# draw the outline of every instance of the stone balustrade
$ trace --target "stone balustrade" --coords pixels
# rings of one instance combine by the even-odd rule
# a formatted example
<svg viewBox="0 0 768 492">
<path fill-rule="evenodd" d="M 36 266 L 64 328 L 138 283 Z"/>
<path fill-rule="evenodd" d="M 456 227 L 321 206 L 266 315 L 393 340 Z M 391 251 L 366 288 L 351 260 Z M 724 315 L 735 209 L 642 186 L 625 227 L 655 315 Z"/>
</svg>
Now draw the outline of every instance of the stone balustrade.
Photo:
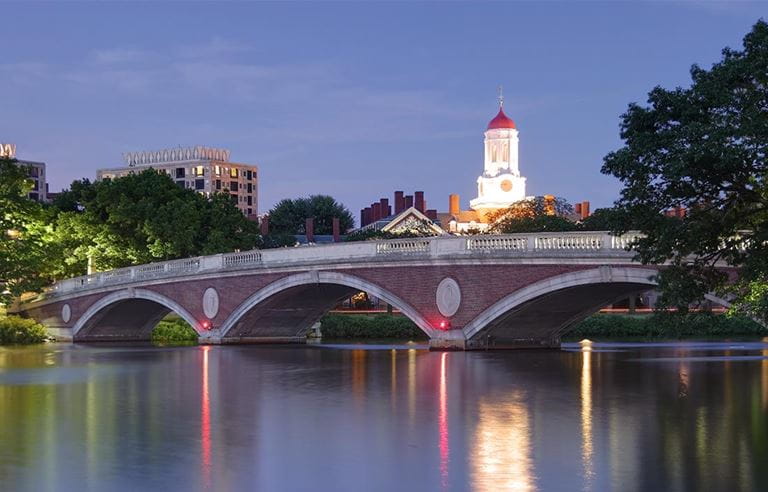
<svg viewBox="0 0 768 492">
<path fill-rule="evenodd" d="M 627 249 L 641 236 L 637 233 L 631 232 L 619 237 L 601 232 L 568 232 L 497 235 L 454 236 L 354 242 L 239 252 L 168 261 L 112 270 L 59 281 L 46 291 L 46 297 L 53 297 L 115 284 L 126 284 L 161 278 L 182 277 L 190 275 L 211 273 L 223 270 L 248 270 L 262 268 L 313 266 L 344 263 L 358 263 L 420 259 L 473 258 L 531 256 L 535 257 L 576 258 L 633 257 L 633 253 Z"/>
</svg>

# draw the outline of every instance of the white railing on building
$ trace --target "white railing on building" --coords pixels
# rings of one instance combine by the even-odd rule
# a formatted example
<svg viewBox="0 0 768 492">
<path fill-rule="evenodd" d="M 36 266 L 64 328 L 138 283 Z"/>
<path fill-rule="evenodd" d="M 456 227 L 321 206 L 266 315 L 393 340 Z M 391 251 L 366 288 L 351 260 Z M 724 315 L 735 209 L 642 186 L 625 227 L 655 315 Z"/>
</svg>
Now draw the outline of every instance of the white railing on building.
<svg viewBox="0 0 768 492">
<path fill-rule="evenodd" d="M 212 274 L 218 271 L 228 270 L 288 267 L 311 267 L 344 263 L 361 263 L 373 261 L 395 261 L 399 258 L 461 259 L 478 255 L 482 258 L 495 257 L 552 257 L 565 258 L 571 256 L 580 260 L 584 258 L 631 258 L 635 255 L 627 249 L 642 235 L 633 232 L 620 236 L 613 236 L 607 233 L 583 232 L 551 233 L 463 236 L 450 236 L 342 243 L 304 247 L 247 251 L 168 261 L 118 269 L 60 281 L 47 290 L 47 296 L 63 295 L 76 291 L 93 289 L 98 287 L 197 274 Z"/>
</svg>

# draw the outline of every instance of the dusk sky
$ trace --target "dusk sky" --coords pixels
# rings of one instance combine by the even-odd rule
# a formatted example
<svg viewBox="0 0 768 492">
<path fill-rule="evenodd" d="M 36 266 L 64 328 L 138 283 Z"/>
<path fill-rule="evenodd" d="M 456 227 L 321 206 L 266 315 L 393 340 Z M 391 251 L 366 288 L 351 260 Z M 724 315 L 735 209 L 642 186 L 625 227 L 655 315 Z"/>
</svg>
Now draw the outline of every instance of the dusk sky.
<svg viewBox="0 0 768 492">
<path fill-rule="evenodd" d="M 3 25 L 0 48 L 0 142 L 17 143 L 19 158 L 47 162 L 51 192 L 83 177 L 95 178 L 96 168 L 122 166 L 122 152 L 197 145 L 231 148 L 234 161 L 260 165 L 259 212 L 265 212 L 279 199 L 320 193 L 334 195 L 358 217 L 360 208 L 395 190 L 425 190 L 429 208 L 446 209 L 448 193 L 460 193 L 463 209 L 476 194 L 476 179 L 482 170 L 483 131 L 497 110 L 497 85 L 504 85 L 505 109 L 520 130 L 520 167 L 529 195 L 556 194 L 572 202 L 590 200 L 593 208 L 607 206 L 617 197 L 619 183 L 599 173 L 604 154 L 620 146 L 618 120 L 630 101 L 644 102 L 651 87 L 688 85 L 690 64 L 711 65 L 725 46 L 740 47 L 743 36 L 761 16 L 768 18 L 767 3 L 659 2 L 419 3 L 62 3 L 0 3 Z"/>
</svg>

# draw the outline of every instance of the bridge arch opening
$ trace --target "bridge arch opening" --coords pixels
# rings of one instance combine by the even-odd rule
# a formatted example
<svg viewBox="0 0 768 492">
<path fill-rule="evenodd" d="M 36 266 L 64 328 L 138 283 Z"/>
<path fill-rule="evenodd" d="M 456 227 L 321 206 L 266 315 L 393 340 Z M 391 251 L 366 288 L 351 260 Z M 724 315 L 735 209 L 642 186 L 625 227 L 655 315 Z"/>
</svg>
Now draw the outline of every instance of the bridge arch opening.
<svg viewBox="0 0 768 492">
<path fill-rule="evenodd" d="M 147 341 L 151 339 L 151 333 L 160 321 L 170 313 L 174 313 L 187 322 L 200 336 L 201 330 L 196 319 L 183 307 L 171 299 L 152 291 L 144 289 L 126 289 L 106 296 L 95 303 L 81 316 L 73 328 L 73 341 Z"/>
<path fill-rule="evenodd" d="M 577 323 L 605 306 L 656 287 L 654 276 L 658 273 L 656 269 L 602 266 L 597 268 L 564 274 L 537 282 L 512 293 L 489 307 L 467 325 L 463 330 L 469 347 L 534 347 L 559 346 L 561 336 Z"/>
<path fill-rule="evenodd" d="M 431 338 L 435 331 L 418 311 L 397 296 L 382 287 L 356 276 L 335 272 L 312 271 L 289 276 L 274 282 L 254 293 L 233 311 L 220 328 L 223 342 L 265 339 L 292 339 L 305 336 L 312 326 L 342 300 L 359 291 L 364 291 L 390 304 L 411 320 Z"/>
</svg>

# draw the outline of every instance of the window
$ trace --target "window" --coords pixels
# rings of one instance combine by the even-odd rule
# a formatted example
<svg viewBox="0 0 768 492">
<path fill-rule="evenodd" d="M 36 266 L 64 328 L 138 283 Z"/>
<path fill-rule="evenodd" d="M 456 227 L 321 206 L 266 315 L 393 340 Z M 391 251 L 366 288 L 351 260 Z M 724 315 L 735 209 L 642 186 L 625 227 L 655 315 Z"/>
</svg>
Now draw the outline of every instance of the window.
<svg viewBox="0 0 768 492">
<path fill-rule="evenodd" d="M 185 181 L 181 180 L 177 180 L 176 183 L 179 187 L 184 188 L 185 188 Z"/>
<path fill-rule="evenodd" d="M 231 199 L 234 204 L 237 204 L 238 200 L 237 201 L 238 197 L 237 194 L 230 194 Z"/>
<path fill-rule="evenodd" d="M 253 191 L 253 187 L 252 183 L 247 183 L 247 191 L 248 193 L 252 193 Z"/>
<path fill-rule="evenodd" d="M 202 166 L 201 165 L 193 168 L 193 174 L 196 176 L 204 176 L 204 166 Z"/>
<path fill-rule="evenodd" d="M 234 191 L 234 192 L 238 191 L 238 182 L 236 181 L 231 181 L 230 184 L 230 191 Z"/>
<path fill-rule="evenodd" d="M 247 210 L 247 214 L 250 215 L 252 214 L 252 208 L 248 208 Z"/>
<path fill-rule="evenodd" d="M 230 171 L 230 177 L 235 178 L 237 178 L 239 174 L 238 173 L 238 169 L 234 168 L 231 168 Z"/>
<path fill-rule="evenodd" d="M 215 166 L 215 174 L 216 176 L 220 176 L 221 174 L 221 166 L 217 166 L 219 165 Z"/>
<path fill-rule="evenodd" d="M 247 170 L 246 173 L 246 178 L 249 180 L 253 179 L 252 178 L 252 174 L 253 174 L 251 170 Z"/>
<path fill-rule="evenodd" d="M 196 179 L 195 182 L 195 189 L 198 190 L 203 190 L 204 188 L 204 179 Z"/>
<path fill-rule="evenodd" d="M 32 190 L 35 191 L 39 191 L 39 184 L 38 180 L 34 180 L 33 183 L 34 183 L 33 186 Z"/>
<path fill-rule="evenodd" d="M 185 168 L 176 168 L 176 178 L 184 178 L 185 176 Z"/>
<path fill-rule="evenodd" d="M 34 200 L 38 200 L 39 198 L 39 197 L 38 193 L 29 193 L 28 195 L 30 199 Z"/>
<path fill-rule="evenodd" d="M 221 180 L 216 180 L 215 182 L 215 186 L 216 190 L 221 190 Z"/>
<path fill-rule="evenodd" d="M 250 207 L 251 206 L 253 205 L 252 200 L 252 196 L 248 195 L 250 196 L 247 196 L 247 203 Z"/>
</svg>

